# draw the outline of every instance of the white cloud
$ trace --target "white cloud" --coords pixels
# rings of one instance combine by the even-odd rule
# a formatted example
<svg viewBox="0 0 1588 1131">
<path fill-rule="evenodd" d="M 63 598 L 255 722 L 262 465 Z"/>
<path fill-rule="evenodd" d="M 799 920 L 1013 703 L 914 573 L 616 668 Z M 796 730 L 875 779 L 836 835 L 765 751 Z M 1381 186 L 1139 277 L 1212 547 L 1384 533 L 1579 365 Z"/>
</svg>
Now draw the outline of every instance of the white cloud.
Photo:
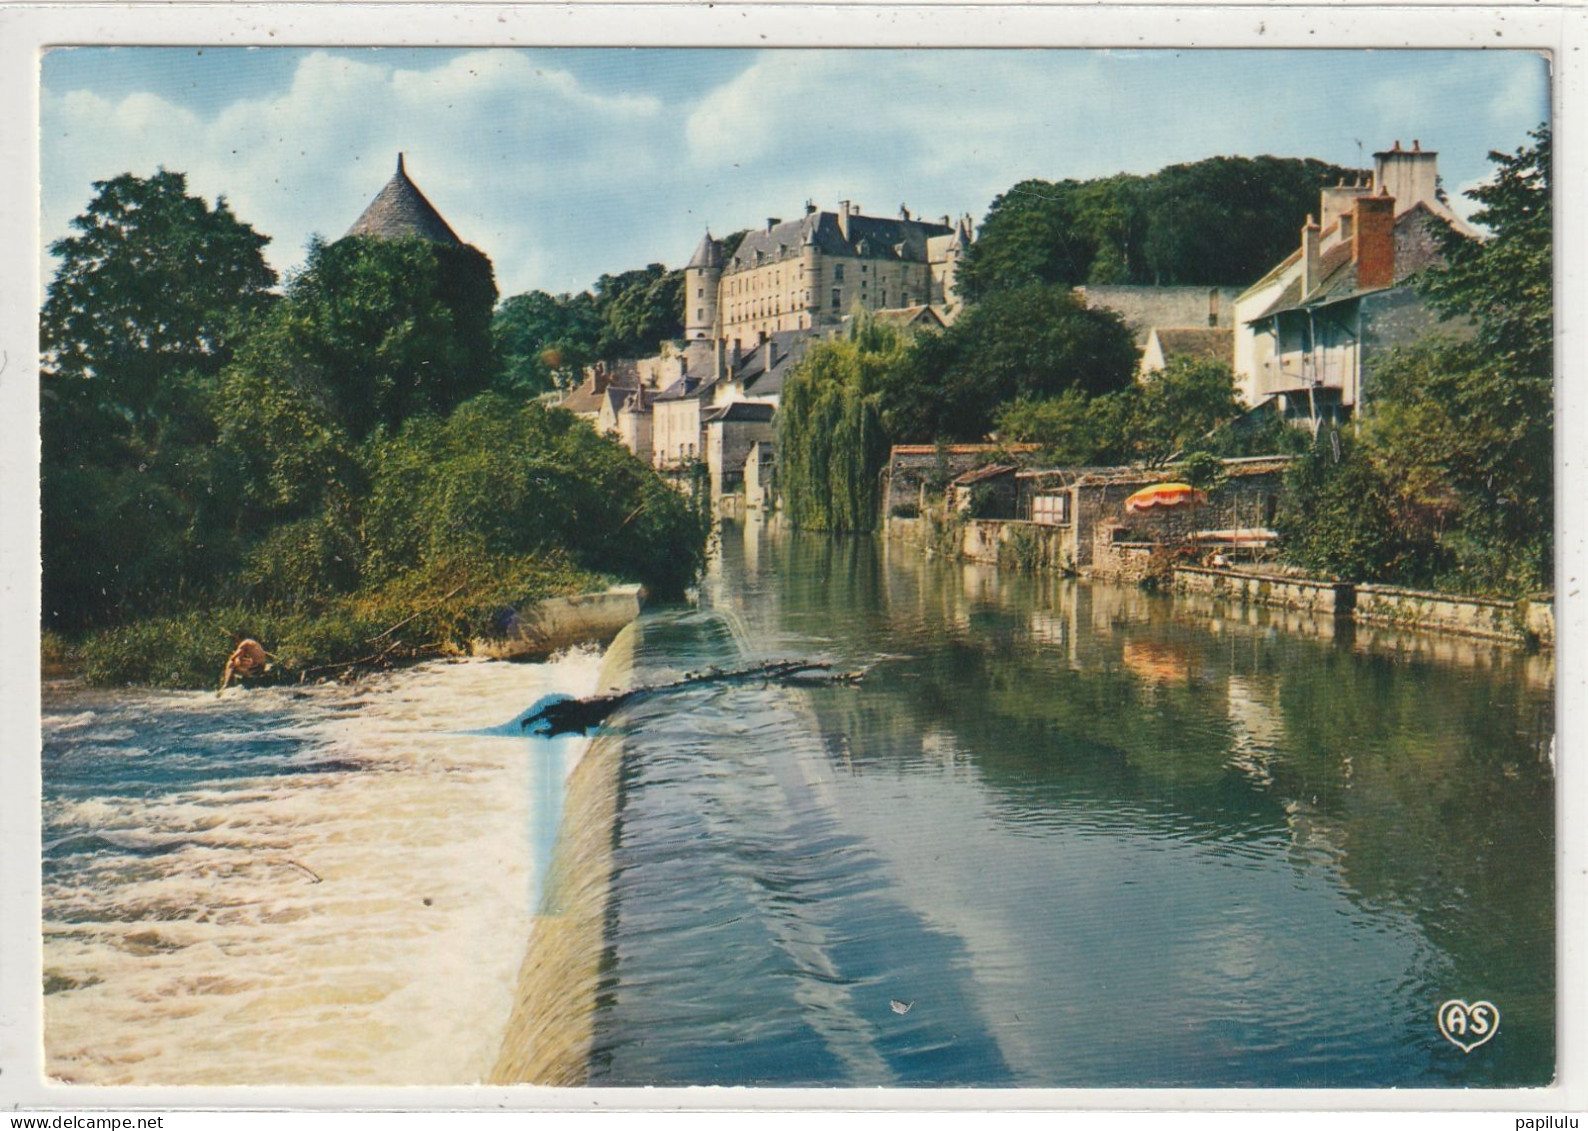
<svg viewBox="0 0 1588 1131">
<path fill-rule="evenodd" d="M 504 292 L 539 284 L 555 257 L 544 245 L 578 237 L 588 215 L 580 202 L 600 193 L 617 169 L 641 178 L 651 174 L 652 139 L 662 104 L 652 95 L 605 96 L 582 88 L 573 75 L 521 53 L 477 50 L 430 69 L 399 69 L 379 62 L 315 52 L 302 57 L 286 90 L 268 97 L 238 101 L 208 117 L 142 92 L 113 103 L 82 90 L 44 97 L 44 222 L 51 239 L 62 234 L 90 197 L 92 183 L 128 171 L 147 176 L 160 166 L 187 173 L 190 191 L 211 198 L 225 194 L 240 217 L 274 238 L 269 257 L 280 269 L 298 262 L 312 232 L 336 238 L 350 225 L 390 176 L 398 150 L 407 153 L 409 172 L 460 234 L 492 255 Z"/>
<path fill-rule="evenodd" d="M 776 50 L 645 59 L 630 54 L 479 50 L 431 56 L 313 51 L 297 57 L 288 82 L 218 108 L 172 94 L 134 93 L 114 100 L 86 91 L 44 92 L 44 218 L 47 237 L 58 238 L 89 199 L 91 181 L 164 167 L 187 172 L 192 192 L 228 196 L 239 216 L 274 238 L 271 259 L 280 268 L 298 261 L 310 233 L 340 236 L 390 176 L 397 150 L 407 153 L 410 173 L 458 232 L 493 257 L 502 291 L 583 289 L 602 272 L 686 259 L 707 223 L 720 233 L 795 214 L 807 197 L 830 209 L 846 197 L 881 215 L 905 202 L 919 214 L 984 213 L 993 197 L 1020 180 L 1140 173 L 1217 154 L 1308 156 L 1349 164 L 1400 137 L 1438 148 L 1446 183 L 1464 185 L 1487 174 L 1487 150 L 1516 148 L 1542 115 L 1546 77 L 1536 56 L 1502 52 L 1179 52 Z M 704 73 L 726 77 L 701 89 Z"/>
</svg>

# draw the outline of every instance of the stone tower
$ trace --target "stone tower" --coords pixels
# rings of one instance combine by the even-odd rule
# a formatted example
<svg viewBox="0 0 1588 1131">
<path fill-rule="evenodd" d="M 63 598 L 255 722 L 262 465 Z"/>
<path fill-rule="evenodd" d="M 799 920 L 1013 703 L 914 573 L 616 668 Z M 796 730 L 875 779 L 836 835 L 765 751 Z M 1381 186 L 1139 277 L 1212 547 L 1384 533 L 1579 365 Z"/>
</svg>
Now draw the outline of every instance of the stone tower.
<svg viewBox="0 0 1588 1131">
<path fill-rule="evenodd" d="M 396 172 L 348 231 L 347 236 L 394 240 L 418 237 L 432 242 L 457 245 L 463 243 L 406 174 L 403 155 L 399 152 Z"/>
<path fill-rule="evenodd" d="M 706 340 L 717 337 L 718 313 L 718 290 L 724 263 L 721 244 L 713 238 L 708 230 L 685 269 L 685 338 L 689 341 Z"/>
</svg>

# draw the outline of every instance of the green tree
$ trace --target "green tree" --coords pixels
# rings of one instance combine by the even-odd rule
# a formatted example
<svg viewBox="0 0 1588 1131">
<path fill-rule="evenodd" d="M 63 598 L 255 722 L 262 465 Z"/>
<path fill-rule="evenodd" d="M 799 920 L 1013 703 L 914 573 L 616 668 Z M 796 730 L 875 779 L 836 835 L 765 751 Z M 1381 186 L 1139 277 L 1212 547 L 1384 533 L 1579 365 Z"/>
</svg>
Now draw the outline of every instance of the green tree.
<svg viewBox="0 0 1588 1131">
<path fill-rule="evenodd" d="M 418 567 L 433 568 L 452 561 L 565 552 L 587 569 L 642 581 L 663 595 L 677 595 L 694 580 L 705 558 L 706 523 L 687 498 L 621 445 L 565 412 L 488 393 L 462 406 L 446 420 L 417 416 L 394 435 L 377 439 L 371 457 L 372 483 L 364 515 L 368 580 L 376 584 Z"/>
<path fill-rule="evenodd" d="M 664 340 L 681 337 L 683 332 L 684 291 L 682 270 L 668 271 L 663 264 L 653 263 L 642 269 L 601 276 L 595 287 L 596 304 L 604 325 L 597 347 L 599 356 L 609 359 L 649 356 L 657 351 Z"/>
<path fill-rule="evenodd" d="M 351 237 L 329 244 L 313 241 L 304 268 L 289 281 L 275 336 L 277 363 L 296 371 L 312 371 L 344 428 L 356 440 L 380 426 L 395 428 L 411 416 L 425 412 L 442 414 L 492 385 L 496 367 L 489 327 L 497 295 L 490 260 L 471 246 L 440 244 L 416 238 L 397 240 Z"/>
<path fill-rule="evenodd" d="M 1138 357 L 1131 332 L 1114 312 L 1088 308 L 1063 286 L 1033 285 L 994 294 L 973 306 L 945 332 L 918 336 L 902 363 L 891 368 L 882 382 L 880 405 L 886 427 L 897 442 L 978 441 L 991 426 L 1001 403 L 1019 398 L 1040 399 L 1075 389 L 1094 396 L 1127 386 L 1132 380 Z"/>
<path fill-rule="evenodd" d="M 1094 397 L 1074 388 L 1055 398 L 1022 397 L 1001 407 L 997 419 L 999 435 L 1009 441 L 1039 443 L 1054 462 L 1078 464 L 1127 462 L 1159 466 L 1186 452 L 1214 448 L 1213 433 L 1242 414 L 1230 367 L 1220 363 L 1180 358 L 1140 380 L 1114 392 Z"/>
<path fill-rule="evenodd" d="M 61 261 L 47 291 L 40 324 L 46 389 L 51 393 L 73 380 L 91 384 L 57 394 L 62 400 L 90 402 L 144 427 L 160 408 L 163 384 L 177 372 L 210 379 L 222 369 L 250 318 L 269 304 L 276 277 L 262 256 L 269 239 L 235 217 L 223 197 L 213 206 L 187 193 L 185 174 L 162 170 L 146 180 L 128 173 L 94 185 L 96 196 L 71 225 L 79 234 L 53 242 L 49 250 Z"/>
<path fill-rule="evenodd" d="M 509 297 L 497 309 L 490 328 L 501 362 L 501 390 L 522 396 L 532 396 L 558 389 L 569 389 L 579 383 L 584 368 L 595 359 L 604 327 L 593 297 L 587 291 L 572 295 L 552 295 L 540 290 Z"/>
<path fill-rule="evenodd" d="M 1198 359 L 1178 358 L 1171 360 L 1163 370 L 1151 373 L 1130 390 L 1135 402 L 1127 441 L 1131 456 L 1151 465 L 1161 464 L 1191 449 L 1207 447 L 1212 432 L 1239 417 L 1244 409 L 1236 393 L 1233 372 L 1228 364 Z"/>
<path fill-rule="evenodd" d="M 804 529 L 849 532 L 874 530 L 880 513 L 881 473 L 887 465 L 889 440 L 882 423 L 879 390 L 904 359 L 905 344 L 899 332 L 862 317 L 847 339 L 815 344 L 783 385 L 778 414 L 779 485 L 784 509 L 793 525 Z"/>
<path fill-rule="evenodd" d="M 1294 250 L 1298 231 L 1307 213 L 1316 211 L 1319 189 L 1357 173 L 1308 159 L 1217 157 L 1194 163 L 1169 167 L 1147 176 L 1122 174 L 1088 181 L 1022 181 L 994 199 L 959 274 L 961 290 L 972 302 L 1002 290 L 1044 284 L 1246 285 Z"/>
<path fill-rule="evenodd" d="M 197 584 L 234 564 L 236 548 L 228 537 L 229 515 L 212 487 L 222 455 L 211 411 L 219 373 L 248 329 L 271 304 L 275 276 L 262 257 L 267 238 L 233 216 L 223 198 L 213 207 L 187 193 L 183 174 L 163 171 L 146 180 L 127 174 L 95 185 L 95 199 L 72 223 L 78 234 L 51 245 L 60 262 L 41 314 L 41 504 L 44 624 L 68 632 L 182 599 Z"/>
<path fill-rule="evenodd" d="M 1111 410 L 1116 403 L 1101 404 L 1107 398 L 1091 398 L 1079 389 L 1070 389 L 1056 397 L 1040 398 L 1023 397 L 1001 406 L 996 419 L 997 432 L 1001 439 L 1016 443 L 1033 443 L 1042 446 L 1044 462 L 1060 465 L 1085 465 L 1097 463 L 1117 446 L 1120 426 Z"/>
<path fill-rule="evenodd" d="M 1385 582 L 1408 585 L 1431 584 L 1445 562 L 1439 544 L 1430 532 L 1398 520 L 1403 497 L 1398 486 L 1351 435 L 1325 428 L 1308 451 L 1287 473 L 1285 490 L 1275 523 L 1287 561 L 1311 571 L 1358 582 Z"/>
<path fill-rule="evenodd" d="M 1481 206 L 1471 218 L 1492 231 L 1492 239 L 1474 241 L 1449 228 L 1444 237 L 1445 266 L 1426 273 L 1421 290 L 1444 315 L 1474 319 L 1477 326 L 1477 344 L 1487 365 L 1506 367 L 1511 373 L 1532 378 L 1551 378 L 1553 369 L 1552 140 L 1549 125 L 1542 124 L 1530 134 L 1534 143 L 1511 154 L 1491 151 L 1490 158 L 1497 166 L 1493 180 L 1466 193 Z"/>
</svg>

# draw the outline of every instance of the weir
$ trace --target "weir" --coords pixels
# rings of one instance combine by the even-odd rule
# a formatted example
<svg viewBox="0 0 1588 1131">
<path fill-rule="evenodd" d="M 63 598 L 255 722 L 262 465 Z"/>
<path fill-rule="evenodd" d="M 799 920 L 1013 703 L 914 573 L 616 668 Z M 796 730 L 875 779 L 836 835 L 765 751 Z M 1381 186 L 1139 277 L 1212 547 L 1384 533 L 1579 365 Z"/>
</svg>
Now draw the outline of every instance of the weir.
<svg viewBox="0 0 1588 1131">
<path fill-rule="evenodd" d="M 611 729 L 595 735 L 567 781 L 562 818 L 519 976 L 514 1005 L 489 1084 L 528 1083 L 549 1086 L 576 1086 L 586 1083 L 604 961 L 615 845 L 620 835 L 621 779 L 624 737 Z M 597 685 L 599 689 L 628 686 L 641 627 L 632 622 L 616 636 L 604 657 Z"/>
</svg>

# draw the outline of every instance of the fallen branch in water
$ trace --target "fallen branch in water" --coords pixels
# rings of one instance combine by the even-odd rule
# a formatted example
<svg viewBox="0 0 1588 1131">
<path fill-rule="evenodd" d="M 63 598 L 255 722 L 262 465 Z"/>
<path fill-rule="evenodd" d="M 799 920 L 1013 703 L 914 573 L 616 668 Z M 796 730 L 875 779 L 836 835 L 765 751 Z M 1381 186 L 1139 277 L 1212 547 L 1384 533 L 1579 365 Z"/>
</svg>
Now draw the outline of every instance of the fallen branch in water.
<svg viewBox="0 0 1588 1131">
<path fill-rule="evenodd" d="M 859 683 L 865 671 L 831 672 L 831 664 L 826 662 L 778 661 L 743 669 L 727 670 L 714 667 L 686 674 L 683 679 L 671 683 L 642 687 L 616 694 L 578 699 L 569 697 L 552 701 L 521 721 L 521 729 L 545 738 L 568 733 L 588 733 L 620 707 L 638 700 L 669 692 L 693 688 L 707 683 L 737 683 L 775 681 L 802 685 Z"/>
</svg>

